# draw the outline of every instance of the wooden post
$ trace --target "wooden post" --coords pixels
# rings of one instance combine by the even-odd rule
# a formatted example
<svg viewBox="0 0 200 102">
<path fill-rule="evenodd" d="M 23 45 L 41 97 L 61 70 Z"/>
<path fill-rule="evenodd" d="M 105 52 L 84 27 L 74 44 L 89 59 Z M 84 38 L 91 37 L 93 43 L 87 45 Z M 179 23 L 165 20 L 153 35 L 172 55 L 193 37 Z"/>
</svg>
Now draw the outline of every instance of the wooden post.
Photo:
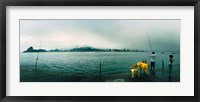
<svg viewBox="0 0 200 102">
<path fill-rule="evenodd" d="M 35 66 L 34 75 L 35 79 L 37 79 L 37 62 L 36 60 Z"/>
<path fill-rule="evenodd" d="M 100 80 L 101 78 L 101 62 L 100 64 Z"/>
<path fill-rule="evenodd" d="M 35 67 L 35 74 L 37 71 L 37 62 L 36 60 Z"/>
<path fill-rule="evenodd" d="M 164 61 L 162 59 L 162 71 L 164 71 Z"/>
</svg>

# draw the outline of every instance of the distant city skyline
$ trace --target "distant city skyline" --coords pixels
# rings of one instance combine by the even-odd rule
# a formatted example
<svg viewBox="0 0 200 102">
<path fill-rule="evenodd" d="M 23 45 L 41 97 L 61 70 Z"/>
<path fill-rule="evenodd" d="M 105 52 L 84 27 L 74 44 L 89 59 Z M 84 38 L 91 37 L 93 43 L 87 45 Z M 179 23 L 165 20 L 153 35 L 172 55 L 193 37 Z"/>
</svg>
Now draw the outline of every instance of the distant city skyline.
<svg viewBox="0 0 200 102">
<path fill-rule="evenodd" d="M 181 20 L 126 20 L 96 19 L 98 20 L 92 19 L 94 20 L 20 20 L 20 52 L 24 51 L 31 46 L 38 50 L 41 42 L 41 48 L 49 50 L 58 48 L 59 49 L 69 49 L 77 47 L 88 46 L 97 48 L 108 49 L 134 49 L 150 51 L 150 47 L 148 38 L 147 33 L 149 36 L 153 51 L 180 51 L 180 40 Z"/>
</svg>

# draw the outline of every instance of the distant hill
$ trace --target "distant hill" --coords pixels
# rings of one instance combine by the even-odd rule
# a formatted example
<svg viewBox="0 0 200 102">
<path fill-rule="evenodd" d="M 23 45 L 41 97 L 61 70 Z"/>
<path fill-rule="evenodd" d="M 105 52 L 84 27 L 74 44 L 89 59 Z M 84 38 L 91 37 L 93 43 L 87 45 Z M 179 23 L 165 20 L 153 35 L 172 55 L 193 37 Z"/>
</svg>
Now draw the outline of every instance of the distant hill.
<svg viewBox="0 0 200 102">
<path fill-rule="evenodd" d="M 34 49 L 32 46 L 30 47 L 25 51 L 23 52 L 48 52 L 44 49 Z"/>
<path fill-rule="evenodd" d="M 106 51 L 102 49 L 99 49 L 91 47 L 82 47 L 78 48 L 74 48 L 69 51 L 76 52 L 82 52 L 95 51 Z"/>
</svg>

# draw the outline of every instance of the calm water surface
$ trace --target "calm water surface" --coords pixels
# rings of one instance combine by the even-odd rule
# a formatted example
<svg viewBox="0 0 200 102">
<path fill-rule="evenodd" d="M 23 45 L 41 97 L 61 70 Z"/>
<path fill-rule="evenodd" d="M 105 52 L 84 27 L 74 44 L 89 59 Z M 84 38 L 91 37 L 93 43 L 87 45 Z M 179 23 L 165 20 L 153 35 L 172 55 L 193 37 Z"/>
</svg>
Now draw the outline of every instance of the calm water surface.
<svg viewBox="0 0 200 102">
<path fill-rule="evenodd" d="M 142 60 L 146 59 L 149 64 L 150 58 L 150 52 L 45 52 L 41 53 L 39 53 L 39 58 L 37 66 L 37 70 L 35 70 L 35 66 L 36 58 L 38 53 L 20 53 L 20 81 L 23 82 L 66 82 L 87 81 L 99 81 L 100 73 L 100 61 L 101 63 L 101 77 L 105 79 L 114 78 L 118 78 L 126 76 L 130 74 L 129 70 L 131 66 Z M 158 52 L 155 54 L 157 55 L 156 60 L 156 69 L 159 70 L 162 68 L 162 59 L 164 62 L 165 68 L 169 68 L 167 66 L 169 62 L 168 61 L 168 57 L 170 53 L 160 54 L 162 53 Z M 174 54 L 174 65 L 180 65 L 180 54 Z M 180 68 L 176 69 L 173 70 L 176 71 L 180 71 Z"/>
</svg>

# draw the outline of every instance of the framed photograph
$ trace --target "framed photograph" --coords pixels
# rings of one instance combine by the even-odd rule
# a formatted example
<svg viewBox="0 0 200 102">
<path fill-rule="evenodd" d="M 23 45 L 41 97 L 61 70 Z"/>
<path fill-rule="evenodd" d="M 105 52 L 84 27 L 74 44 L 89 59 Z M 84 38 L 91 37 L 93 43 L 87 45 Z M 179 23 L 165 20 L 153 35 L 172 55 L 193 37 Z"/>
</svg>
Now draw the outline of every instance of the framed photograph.
<svg viewBox="0 0 200 102">
<path fill-rule="evenodd" d="M 0 19 L 1 29 L 1 46 L 0 95 L 1 101 L 43 101 L 73 101 L 77 102 L 84 101 L 116 101 L 114 100 L 129 102 L 140 101 L 144 102 L 149 101 L 161 101 L 165 102 L 186 101 L 190 101 L 199 102 L 199 72 L 198 68 L 199 30 L 199 12 L 200 4 L 199 0 L 173 0 L 164 0 L 160 1 L 154 0 L 114 0 L 110 1 L 100 0 L 45 0 L 8 0 L 0 2 L 1 14 Z"/>
</svg>

